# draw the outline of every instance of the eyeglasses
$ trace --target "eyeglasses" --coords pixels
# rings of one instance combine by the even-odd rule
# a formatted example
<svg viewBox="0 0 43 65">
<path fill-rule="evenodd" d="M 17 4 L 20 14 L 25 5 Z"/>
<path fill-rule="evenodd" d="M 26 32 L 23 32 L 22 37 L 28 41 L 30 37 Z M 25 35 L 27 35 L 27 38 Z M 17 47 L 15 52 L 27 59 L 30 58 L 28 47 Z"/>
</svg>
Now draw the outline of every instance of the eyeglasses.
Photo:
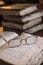
<svg viewBox="0 0 43 65">
<path fill-rule="evenodd" d="M 12 41 L 10 41 L 9 43 L 14 43 L 14 46 L 11 46 L 11 48 L 14 48 L 14 47 L 19 47 L 20 45 L 32 45 L 32 44 L 35 44 L 37 40 L 37 36 L 35 36 L 33 35 L 33 36 L 29 36 L 24 39 L 21 38 L 12 39 Z M 15 41 L 17 42 L 15 43 Z M 15 45 L 16 44 L 16 45 Z"/>
</svg>

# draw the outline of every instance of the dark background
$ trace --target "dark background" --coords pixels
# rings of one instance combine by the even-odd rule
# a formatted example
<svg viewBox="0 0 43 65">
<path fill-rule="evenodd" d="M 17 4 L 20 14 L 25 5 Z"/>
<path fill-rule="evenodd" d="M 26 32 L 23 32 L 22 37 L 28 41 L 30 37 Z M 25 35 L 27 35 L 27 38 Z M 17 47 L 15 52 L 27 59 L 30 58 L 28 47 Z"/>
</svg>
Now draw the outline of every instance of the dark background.
<svg viewBox="0 0 43 65">
<path fill-rule="evenodd" d="M 38 3 L 38 0 L 2 0 L 7 4 L 18 3 Z"/>
</svg>

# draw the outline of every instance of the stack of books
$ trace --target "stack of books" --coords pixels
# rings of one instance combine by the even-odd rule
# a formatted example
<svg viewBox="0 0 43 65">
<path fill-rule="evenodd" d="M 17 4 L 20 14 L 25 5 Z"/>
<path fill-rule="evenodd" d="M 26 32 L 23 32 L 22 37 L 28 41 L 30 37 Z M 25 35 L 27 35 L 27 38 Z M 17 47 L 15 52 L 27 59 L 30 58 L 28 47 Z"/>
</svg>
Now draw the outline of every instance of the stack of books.
<svg viewBox="0 0 43 65">
<path fill-rule="evenodd" d="M 28 33 L 34 33 L 34 32 L 37 32 L 39 30 L 43 29 L 43 22 L 42 22 L 43 11 L 40 12 L 37 8 L 37 6 L 36 6 L 36 10 L 34 6 L 33 7 L 30 7 L 30 9 L 27 8 L 27 9 L 25 9 L 20 12 L 21 13 L 21 16 L 26 15 L 26 17 L 23 18 L 22 20 L 23 22 L 28 22 L 27 24 L 29 24 L 29 25 L 27 25 L 27 28 L 25 27 L 24 28 L 26 28 L 26 30 L 23 31 L 28 32 Z M 34 12 L 32 13 L 32 12 Z M 34 8 L 33 7 L 34 7 Z M 35 9 L 35 10 L 34 9 Z M 29 12 L 30 11 L 30 12 Z M 30 14 L 30 15 L 29 15 Z"/>
<path fill-rule="evenodd" d="M 14 30 L 15 32 L 15 30 L 20 32 L 24 32 L 33 33 L 43 28 L 42 16 L 42 12 L 39 11 L 37 7 L 37 4 L 15 4 L 17 5 L 13 5 L 0 7 L 0 15 L 4 16 L 3 17 L 3 21 L 2 19 L 1 25 L 5 28 L 7 28 L 7 30 Z"/>
</svg>

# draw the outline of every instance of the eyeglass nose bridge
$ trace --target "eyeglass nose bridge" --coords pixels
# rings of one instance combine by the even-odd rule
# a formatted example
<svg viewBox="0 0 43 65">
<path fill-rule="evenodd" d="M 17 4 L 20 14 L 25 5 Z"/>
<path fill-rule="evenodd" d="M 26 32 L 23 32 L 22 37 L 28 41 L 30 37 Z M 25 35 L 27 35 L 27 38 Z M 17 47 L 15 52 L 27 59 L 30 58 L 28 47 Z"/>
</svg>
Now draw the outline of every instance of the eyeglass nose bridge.
<svg viewBox="0 0 43 65">
<path fill-rule="evenodd" d="M 16 38 L 17 41 L 18 39 L 20 43 L 18 44 L 20 45 L 14 46 L 15 47 L 19 47 L 21 45 L 31 45 L 35 43 L 36 43 L 37 36 L 29 36 L 30 37 L 26 37 L 25 39 L 20 38 Z M 29 40 L 27 39 L 31 38 L 29 39 L 33 38 L 34 37 L 34 41 L 32 43 L 30 40 L 31 43 L 28 42 Z M 28 41 L 27 41 L 27 40 L 28 40 Z M 13 48 L 13 47 L 12 47 L 12 48 Z"/>
</svg>

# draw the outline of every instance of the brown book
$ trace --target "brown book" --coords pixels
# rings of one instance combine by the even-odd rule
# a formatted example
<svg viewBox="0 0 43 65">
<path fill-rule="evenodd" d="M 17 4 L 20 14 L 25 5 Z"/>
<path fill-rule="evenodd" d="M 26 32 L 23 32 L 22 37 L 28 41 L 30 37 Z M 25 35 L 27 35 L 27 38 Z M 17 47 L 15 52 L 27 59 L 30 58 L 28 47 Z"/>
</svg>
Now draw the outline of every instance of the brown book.
<svg viewBox="0 0 43 65">
<path fill-rule="evenodd" d="M 28 15 L 24 17 L 18 16 L 6 16 L 8 15 L 4 16 L 3 15 L 3 20 L 15 23 L 19 23 L 24 24 L 28 22 L 38 18 L 42 16 L 42 13 L 40 12 L 33 12 L 35 13 L 28 14 Z"/>
<path fill-rule="evenodd" d="M 21 16 L 20 11 L 22 9 L 29 7 L 33 5 L 37 5 L 35 4 L 30 5 L 32 4 L 28 5 L 30 4 L 23 4 L 25 5 L 21 4 L 16 4 L 18 5 L 8 6 L 0 7 L 0 15 L 12 15 Z M 37 9 L 36 7 L 35 11 Z M 3 14 L 3 12 L 4 12 L 4 13 Z"/>
<path fill-rule="evenodd" d="M 22 23 L 20 22 L 24 23 L 22 21 L 22 17 L 20 16 L 9 16 L 5 15 L 7 16 L 3 16 L 3 20 L 10 21 L 8 22 L 12 22 L 15 23 L 13 22 L 18 23 Z"/>
<path fill-rule="evenodd" d="M 3 26 L 5 32 L 6 31 L 10 31 L 15 32 L 20 35 L 23 31 L 22 30 L 14 29 L 13 29 L 6 27 Z"/>
<path fill-rule="evenodd" d="M 37 5 L 33 5 L 35 6 L 31 6 L 27 8 L 25 8 L 25 9 L 20 11 L 20 14 L 21 16 L 29 14 L 37 10 L 38 10 Z"/>
<path fill-rule="evenodd" d="M 32 27 L 32 28 L 25 30 L 25 32 L 30 33 L 34 33 L 38 31 L 43 29 L 43 23 L 39 24 L 35 26 Z"/>
<path fill-rule="evenodd" d="M 20 16 L 19 11 L 21 10 L 11 9 L 0 9 L 0 15 L 13 15 Z"/>
<path fill-rule="evenodd" d="M 28 7 L 36 5 L 37 4 L 22 4 L 18 3 L 20 4 L 15 4 L 9 5 L 5 5 L 1 7 L 0 8 L 3 9 L 24 9 Z"/>
<path fill-rule="evenodd" d="M 18 23 L 19 24 L 16 23 L 4 21 L 1 22 L 2 26 L 7 27 L 13 29 L 24 30 L 30 28 L 35 25 L 39 24 L 42 20 L 40 16 L 39 18 L 37 18 L 24 24 L 20 23 L 22 24 Z"/>
</svg>

